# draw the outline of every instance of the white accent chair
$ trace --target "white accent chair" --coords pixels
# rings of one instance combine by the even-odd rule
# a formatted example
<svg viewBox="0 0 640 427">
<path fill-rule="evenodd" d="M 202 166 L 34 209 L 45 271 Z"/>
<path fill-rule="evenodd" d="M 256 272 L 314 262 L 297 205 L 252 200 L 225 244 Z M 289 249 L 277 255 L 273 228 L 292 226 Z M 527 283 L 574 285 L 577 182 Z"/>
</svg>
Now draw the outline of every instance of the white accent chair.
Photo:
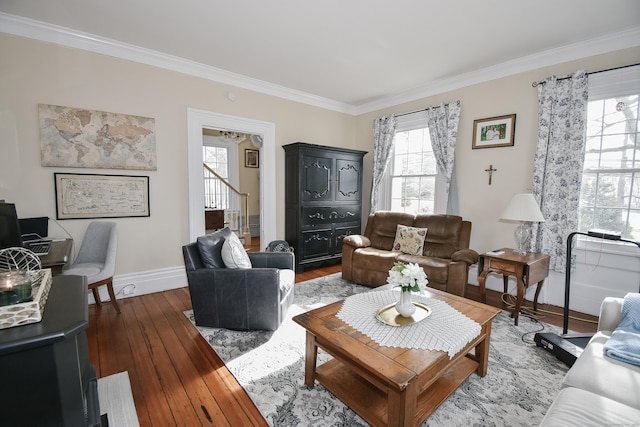
<svg viewBox="0 0 640 427">
<path fill-rule="evenodd" d="M 113 288 L 113 278 L 115 269 L 118 235 L 117 223 L 94 221 L 90 223 L 84 235 L 78 255 L 72 264 L 63 270 L 61 274 L 85 276 L 88 285 L 88 289 L 92 290 L 97 306 L 103 305 L 97 289 L 101 286 L 106 285 L 112 303 L 119 314 L 120 310 Z"/>
</svg>

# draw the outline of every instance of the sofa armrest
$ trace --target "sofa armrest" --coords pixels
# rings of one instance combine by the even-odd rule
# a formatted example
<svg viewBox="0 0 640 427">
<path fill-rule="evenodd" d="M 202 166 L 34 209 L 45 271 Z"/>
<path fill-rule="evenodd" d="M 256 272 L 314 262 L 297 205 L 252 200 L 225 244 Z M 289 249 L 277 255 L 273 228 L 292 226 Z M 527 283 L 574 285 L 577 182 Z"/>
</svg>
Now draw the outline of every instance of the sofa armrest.
<svg viewBox="0 0 640 427">
<path fill-rule="evenodd" d="M 622 318 L 621 310 L 622 310 L 623 298 L 607 297 L 603 300 L 600 310 L 600 314 L 597 331 L 614 331 L 620 323 Z"/>
<path fill-rule="evenodd" d="M 469 265 L 477 263 L 479 258 L 479 254 L 475 250 L 469 249 L 464 249 L 454 252 L 451 257 L 451 260 L 457 262 L 461 261 L 466 263 Z"/>
<path fill-rule="evenodd" d="M 268 268 L 287 269 L 294 270 L 295 261 L 293 252 L 247 252 L 253 268 Z"/>
<path fill-rule="evenodd" d="M 371 242 L 370 239 L 362 235 L 350 235 L 346 237 L 342 240 L 343 245 L 347 245 L 351 246 L 355 248 L 362 248 L 371 246 Z"/>
</svg>

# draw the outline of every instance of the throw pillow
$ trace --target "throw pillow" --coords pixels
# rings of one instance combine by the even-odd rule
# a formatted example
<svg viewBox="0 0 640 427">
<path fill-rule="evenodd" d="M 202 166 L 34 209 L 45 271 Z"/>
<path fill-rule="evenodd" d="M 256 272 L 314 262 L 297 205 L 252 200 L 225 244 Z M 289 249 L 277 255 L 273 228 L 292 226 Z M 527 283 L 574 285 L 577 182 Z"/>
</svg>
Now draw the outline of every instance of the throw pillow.
<svg viewBox="0 0 640 427">
<path fill-rule="evenodd" d="M 221 255 L 222 247 L 226 238 L 233 233 L 229 227 L 225 227 L 212 233 L 197 238 L 197 244 L 201 259 L 205 267 L 210 268 L 224 268 L 225 265 Z"/>
<path fill-rule="evenodd" d="M 411 255 L 422 255 L 424 245 L 424 241 L 427 233 L 428 228 L 421 228 L 406 226 L 398 224 L 394 241 L 393 250 L 405 253 Z"/>
<path fill-rule="evenodd" d="M 251 262 L 242 244 L 237 236 L 233 233 L 226 238 L 222 248 L 222 253 L 221 253 L 223 261 L 226 267 L 232 269 L 248 269 L 252 268 Z"/>
</svg>

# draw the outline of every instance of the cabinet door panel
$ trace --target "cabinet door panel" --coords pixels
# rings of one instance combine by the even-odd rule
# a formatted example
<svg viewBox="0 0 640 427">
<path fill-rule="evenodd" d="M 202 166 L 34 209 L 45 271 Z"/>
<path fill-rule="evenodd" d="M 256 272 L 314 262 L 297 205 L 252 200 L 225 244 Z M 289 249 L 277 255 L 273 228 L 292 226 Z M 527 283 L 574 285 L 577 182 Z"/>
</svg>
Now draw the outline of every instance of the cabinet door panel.
<svg viewBox="0 0 640 427">
<path fill-rule="evenodd" d="M 318 257 L 329 256 L 332 252 L 332 246 L 331 242 L 332 234 L 332 230 L 314 230 L 312 231 L 306 231 L 302 233 L 303 248 L 302 259 L 310 259 Z"/>
<path fill-rule="evenodd" d="M 347 206 L 328 207 L 324 206 L 309 206 L 303 207 L 302 214 L 302 226 L 313 226 L 331 224 L 353 223 L 360 220 L 360 205 L 349 205 Z"/>
<path fill-rule="evenodd" d="M 344 238 L 350 235 L 357 235 L 361 233 L 360 225 L 353 227 L 336 227 L 334 232 L 335 244 L 335 253 L 340 254 L 342 253 L 342 242 Z"/>
<path fill-rule="evenodd" d="M 301 186 L 302 197 L 303 201 L 317 201 L 332 200 L 333 197 L 331 185 L 332 165 L 332 159 L 318 156 L 304 156 L 302 159 L 302 167 L 301 171 L 302 175 Z"/>
<path fill-rule="evenodd" d="M 347 159 L 336 159 L 336 191 L 335 200 L 340 201 L 360 201 L 361 197 L 361 180 L 362 166 L 361 162 Z"/>
</svg>

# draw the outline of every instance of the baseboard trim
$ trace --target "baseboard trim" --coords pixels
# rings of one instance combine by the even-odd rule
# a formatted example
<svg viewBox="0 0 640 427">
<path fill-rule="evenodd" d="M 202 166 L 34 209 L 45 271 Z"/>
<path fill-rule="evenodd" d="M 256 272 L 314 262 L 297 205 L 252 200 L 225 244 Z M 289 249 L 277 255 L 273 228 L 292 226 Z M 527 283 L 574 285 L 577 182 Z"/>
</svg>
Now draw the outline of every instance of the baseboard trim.
<svg viewBox="0 0 640 427">
<path fill-rule="evenodd" d="M 163 269 L 119 275 L 114 276 L 113 286 L 117 299 L 121 299 L 179 288 L 187 286 L 187 277 L 183 266 Z M 100 297 L 102 301 L 110 301 L 106 287 L 101 287 L 100 291 Z M 92 293 L 88 293 L 88 301 L 90 305 L 95 303 Z"/>
</svg>

